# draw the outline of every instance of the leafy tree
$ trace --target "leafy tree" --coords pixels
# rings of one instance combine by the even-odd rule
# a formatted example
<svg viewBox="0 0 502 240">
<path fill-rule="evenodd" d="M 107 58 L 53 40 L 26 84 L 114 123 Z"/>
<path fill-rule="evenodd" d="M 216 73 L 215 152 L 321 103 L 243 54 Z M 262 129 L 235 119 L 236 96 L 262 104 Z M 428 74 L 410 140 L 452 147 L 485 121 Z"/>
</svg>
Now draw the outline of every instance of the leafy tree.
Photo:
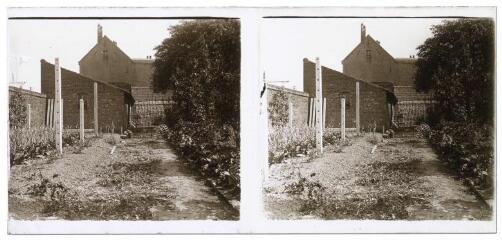
<svg viewBox="0 0 502 240">
<path fill-rule="evenodd" d="M 169 89 L 173 90 L 173 99 L 175 103 L 173 110 L 177 113 L 176 117 L 178 121 L 201 122 L 213 122 L 218 125 L 230 124 L 237 130 L 239 125 L 240 67 L 240 23 L 236 20 L 191 20 L 169 28 L 171 36 L 163 41 L 156 49 L 153 77 L 153 89 L 158 92 L 163 92 Z"/>
<path fill-rule="evenodd" d="M 433 127 L 429 139 L 440 155 L 452 168 L 456 169 L 462 178 L 469 178 L 479 187 L 490 189 L 493 182 L 493 129 L 494 107 L 494 22 L 490 19 L 461 19 L 452 21 L 446 21 L 439 25 L 432 27 L 433 36 L 425 41 L 425 43 L 418 47 L 419 52 L 417 61 L 416 86 L 418 90 L 432 90 L 435 99 L 438 103 L 431 115 Z"/>
<path fill-rule="evenodd" d="M 165 138 L 172 143 L 176 151 L 207 176 L 216 177 L 219 185 L 239 191 L 240 180 L 239 171 L 239 152 L 240 140 L 239 136 L 240 82 L 240 25 L 238 20 L 191 20 L 170 28 L 170 37 L 164 40 L 156 49 L 152 86 L 157 93 L 173 89 L 173 98 L 174 104 L 168 109 L 165 121 L 168 127 L 161 131 Z"/>
<path fill-rule="evenodd" d="M 490 19 L 461 19 L 452 21 L 446 21 L 441 24 L 432 27 L 433 36 L 427 39 L 418 49 L 417 69 L 415 81 L 417 89 L 422 91 L 433 90 L 434 98 L 439 102 L 437 112 L 441 120 L 460 122 L 475 121 L 482 123 L 492 123 L 493 119 L 494 93 L 494 22 Z"/>
</svg>

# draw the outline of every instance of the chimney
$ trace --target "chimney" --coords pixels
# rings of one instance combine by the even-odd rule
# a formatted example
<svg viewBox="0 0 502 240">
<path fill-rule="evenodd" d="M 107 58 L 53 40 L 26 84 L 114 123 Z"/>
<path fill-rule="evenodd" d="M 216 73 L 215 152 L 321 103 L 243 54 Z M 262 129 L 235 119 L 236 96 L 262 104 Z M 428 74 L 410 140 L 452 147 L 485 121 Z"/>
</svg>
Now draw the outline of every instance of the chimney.
<svg viewBox="0 0 502 240">
<path fill-rule="evenodd" d="M 97 29 L 97 41 L 98 43 L 102 41 L 100 40 L 104 37 L 103 36 L 102 26 L 98 24 Z"/>
<path fill-rule="evenodd" d="M 365 39 L 366 35 L 366 27 L 362 22 L 361 25 L 361 30 L 360 28 L 361 34 L 361 42 Z"/>
</svg>

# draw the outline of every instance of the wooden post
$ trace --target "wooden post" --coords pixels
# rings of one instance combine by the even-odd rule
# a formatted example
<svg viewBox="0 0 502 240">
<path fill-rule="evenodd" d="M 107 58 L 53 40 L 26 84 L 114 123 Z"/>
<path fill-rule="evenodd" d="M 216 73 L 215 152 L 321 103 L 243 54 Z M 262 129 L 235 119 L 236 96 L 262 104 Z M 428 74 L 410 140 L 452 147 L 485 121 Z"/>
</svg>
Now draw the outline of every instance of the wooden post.
<svg viewBox="0 0 502 240">
<path fill-rule="evenodd" d="M 316 61 L 316 80 L 316 88 L 315 111 L 316 119 L 315 117 L 316 131 L 316 147 L 318 151 L 322 154 L 323 152 L 323 129 L 322 118 L 323 120 L 322 113 L 322 103 L 323 99 L 322 94 L 322 66 L 321 66 L 319 58 L 317 56 Z"/>
<path fill-rule="evenodd" d="M 288 114 L 289 112 L 288 117 L 289 127 L 292 128 L 293 126 L 293 107 L 291 99 L 291 97 L 289 97 L 288 100 Z"/>
<path fill-rule="evenodd" d="M 356 83 L 356 129 L 357 133 L 360 133 L 360 86 L 358 80 Z"/>
<path fill-rule="evenodd" d="M 47 99 L 46 115 L 46 126 L 50 126 L 49 120 L 50 112 L 50 99 Z"/>
<path fill-rule="evenodd" d="M 48 114 L 50 115 L 48 117 L 49 119 L 48 125 L 51 129 L 53 126 L 54 110 L 54 99 L 49 99 L 49 110 Z"/>
<path fill-rule="evenodd" d="M 94 131 L 97 137 L 98 135 L 99 137 L 99 133 L 98 116 L 98 86 L 97 82 L 94 82 L 94 105 L 93 103 L 94 109 Z"/>
<path fill-rule="evenodd" d="M 129 115 L 129 111 L 128 113 L 129 109 L 128 104 L 124 104 L 125 108 L 124 124 L 121 125 L 124 126 L 127 130 Z M 121 129 L 121 133 L 122 135 L 122 131 Z"/>
<path fill-rule="evenodd" d="M 80 131 L 80 138 L 81 142 L 84 142 L 84 131 L 85 127 L 84 122 L 84 100 L 82 99 L 80 99 Z"/>
<path fill-rule="evenodd" d="M 322 117 L 323 115 L 323 120 L 322 124 L 324 130 L 325 128 L 326 112 L 326 98 L 323 98 L 323 110 Z"/>
<path fill-rule="evenodd" d="M 345 97 L 342 97 L 341 100 L 341 139 L 344 140 L 345 140 L 346 136 L 345 131 Z"/>
<path fill-rule="evenodd" d="M 61 85 L 61 71 L 58 58 L 55 58 L 55 100 L 54 123 L 56 134 L 56 147 L 59 153 L 62 154 L 62 124 L 63 124 L 62 120 L 62 116 Z"/>
<path fill-rule="evenodd" d="M 32 128 L 31 127 L 31 104 L 27 104 L 27 119 L 28 129 Z"/>
<path fill-rule="evenodd" d="M 133 107 L 129 106 L 129 112 L 128 113 L 129 115 L 128 118 L 129 116 L 128 127 L 129 125 L 132 121 L 132 108 Z"/>
<path fill-rule="evenodd" d="M 313 98 L 309 98 L 309 126 L 312 127 L 314 126 L 313 121 L 313 112 L 314 114 L 313 107 L 314 107 L 313 102 Z"/>
</svg>

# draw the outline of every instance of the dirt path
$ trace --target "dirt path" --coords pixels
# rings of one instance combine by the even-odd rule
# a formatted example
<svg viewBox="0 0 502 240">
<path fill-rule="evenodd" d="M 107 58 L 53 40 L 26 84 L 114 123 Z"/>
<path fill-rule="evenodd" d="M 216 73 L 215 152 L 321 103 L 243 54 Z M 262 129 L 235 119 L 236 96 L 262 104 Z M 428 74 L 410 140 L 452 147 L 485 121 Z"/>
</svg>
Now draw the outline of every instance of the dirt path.
<svg viewBox="0 0 502 240">
<path fill-rule="evenodd" d="M 238 214 L 232 207 L 217 196 L 210 187 L 206 186 L 203 179 L 191 170 L 178 158 L 171 149 L 167 147 L 165 141 L 158 139 L 152 140 L 134 139 L 127 142 L 127 146 L 141 151 L 149 151 L 152 156 L 160 158 L 162 160 L 156 171 L 160 174 L 159 183 L 168 186 L 176 186 L 172 190 L 175 196 L 174 201 L 174 208 L 170 207 L 158 207 L 152 210 L 155 215 L 155 219 L 160 220 L 183 219 L 189 220 L 208 219 L 218 220 L 219 219 L 238 219 Z"/>
<path fill-rule="evenodd" d="M 145 220 L 222 219 L 229 220 L 238 219 L 238 213 L 231 206 L 221 199 L 192 171 L 174 154 L 162 139 L 155 137 L 127 139 L 110 144 L 110 137 L 92 139 L 92 144 L 81 151 L 75 151 L 68 148 L 61 159 L 42 157 L 28 161 L 24 164 L 12 166 L 9 183 L 9 214 L 12 219 L 61 219 L 82 220 L 86 219 L 103 220 Z M 114 154 L 110 154 L 113 145 L 117 145 Z"/>
<path fill-rule="evenodd" d="M 355 137 L 351 146 L 346 146 L 340 154 L 329 150 L 323 157 L 309 161 L 304 158 L 291 159 L 286 163 L 271 165 L 270 176 L 265 188 L 265 204 L 268 217 L 275 219 L 318 218 L 333 219 L 394 219 L 423 220 L 427 219 L 486 220 L 491 219 L 491 211 L 481 202 L 457 179 L 443 166 L 437 156 L 424 141 L 407 138 L 394 138 L 379 144 L 375 152 L 371 154 L 372 145 L 363 137 Z M 309 189 L 315 193 L 309 197 L 304 194 Z M 299 189 L 304 190 L 303 194 L 294 193 Z"/>
</svg>

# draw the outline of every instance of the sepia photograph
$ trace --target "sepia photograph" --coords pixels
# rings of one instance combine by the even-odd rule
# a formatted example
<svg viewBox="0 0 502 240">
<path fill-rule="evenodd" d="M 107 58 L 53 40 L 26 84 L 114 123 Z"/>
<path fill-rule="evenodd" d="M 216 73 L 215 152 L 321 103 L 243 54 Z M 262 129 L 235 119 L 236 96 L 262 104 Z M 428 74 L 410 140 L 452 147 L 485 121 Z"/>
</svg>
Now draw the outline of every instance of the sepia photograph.
<svg viewBox="0 0 502 240">
<path fill-rule="evenodd" d="M 469 17 L 421 17 L 336 17 L 266 17 L 262 19 L 260 40 L 261 50 L 260 61 L 267 100 L 268 138 L 268 159 L 263 190 L 264 211 L 267 219 L 282 220 L 312 219 L 317 220 L 446 220 L 489 221 L 493 219 L 494 192 L 495 52 L 495 23 L 493 18 Z"/>
<path fill-rule="evenodd" d="M 14 18 L 7 19 L 8 33 L 9 150 L 8 213 L 11 220 L 239 220 L 240 194 L 240 21 L 232 18 L 153 19 L 103 18 Z"/>
</svg>

